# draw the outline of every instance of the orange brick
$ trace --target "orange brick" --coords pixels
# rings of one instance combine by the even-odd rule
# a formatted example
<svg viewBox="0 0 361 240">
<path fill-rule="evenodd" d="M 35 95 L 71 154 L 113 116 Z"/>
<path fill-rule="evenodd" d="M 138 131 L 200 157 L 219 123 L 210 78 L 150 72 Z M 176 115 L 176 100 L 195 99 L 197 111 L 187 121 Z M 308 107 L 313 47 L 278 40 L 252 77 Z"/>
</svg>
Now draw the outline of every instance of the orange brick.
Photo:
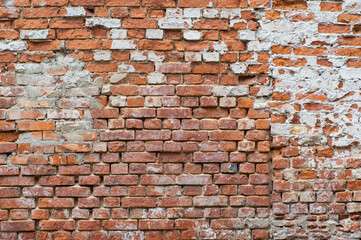
<svg viewBox="0 0 361 240">
<path fill-rule="evenodd" d="M 44 29 L 48 27 L 48 21 L 45 19 L 36 19 L 32 20 L 22 19 L 17 19 L 16 21 L 15 19 L 13 25 L 15 29 Z"/>
<path fill-rule="evenodd" d="M 319 32 L 322 33 L 350 33 L 350 26 L 348 25 L 344 25 L 326 24 L 319 24 L 318 29 Z"/>
<path fill-rule="evenodd" d="M 43 121 L 39 122 L 19 122 L 17 125 L 18 129 L 22 131 L 50 131 L 55 129 L 55 122 Z"/>
</svg>

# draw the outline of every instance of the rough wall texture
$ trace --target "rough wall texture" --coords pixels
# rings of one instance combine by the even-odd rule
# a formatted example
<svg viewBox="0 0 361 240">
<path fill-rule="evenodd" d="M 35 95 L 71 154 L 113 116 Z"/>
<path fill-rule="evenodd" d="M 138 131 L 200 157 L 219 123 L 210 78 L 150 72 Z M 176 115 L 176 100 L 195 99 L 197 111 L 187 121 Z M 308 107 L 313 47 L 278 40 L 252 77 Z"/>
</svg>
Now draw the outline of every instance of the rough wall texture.
<svg viewBox="0 0 361 240">
<path fill-rule="evenodd" d="M 0 11 L 0 228 L 0 239 L 360 239 L 361 185 L 361 128 L 360 119 L 361 59 L 361 2 L 353 0 L 337 1 L 263 0 L 2 0 Z"/>
</svg>

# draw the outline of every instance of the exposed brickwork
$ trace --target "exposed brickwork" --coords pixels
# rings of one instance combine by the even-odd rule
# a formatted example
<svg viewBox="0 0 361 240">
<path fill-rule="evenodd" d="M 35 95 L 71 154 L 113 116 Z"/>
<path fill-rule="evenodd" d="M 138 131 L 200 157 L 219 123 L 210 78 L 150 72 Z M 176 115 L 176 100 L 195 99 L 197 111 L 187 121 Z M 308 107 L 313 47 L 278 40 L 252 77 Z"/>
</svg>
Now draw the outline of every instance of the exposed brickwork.
<svg viewBox="0 0 361 240">
<path fill-rule="evenodd" d="M 275 239 L 297 238 L 322 239 L 361 239 L 359 218 L 360 208 L 359 198 L 360 160 L 360 150 L 358 146 L 360 142 L 360 102 L 360 95 L 358 87 L 360 80 L 360 46 L 356 32 L 360 21 L 361 1 L 336 1 L 332 2 L 306 1 L 304 11 L 291 12 L 285 7 L 279 7 L 280 17 L 270 23 L 261 24 L 262 31 L 268 32 L 276 21 L 286 32 L 282 33 L 284 40 L 272 46 L 272 70 L 274 81 L 272 99 L 269 103 L 271 114 L 271 129 L 273 153 L 273 193 L 272 198 L 274 219 L 272 232 Z M 298 9 L 300 5 L 294 4 L 294 9 Z"/>
<path fill-rule="evenodd" d="M 360 239 L 361 186 L 360 167 L 360 138 L 359 82 L 361 74 L 361 5 L 361 1 L 207 0 L 9 0 L 1 2 L 0 19 L 0 239 Z"/>
</svg>

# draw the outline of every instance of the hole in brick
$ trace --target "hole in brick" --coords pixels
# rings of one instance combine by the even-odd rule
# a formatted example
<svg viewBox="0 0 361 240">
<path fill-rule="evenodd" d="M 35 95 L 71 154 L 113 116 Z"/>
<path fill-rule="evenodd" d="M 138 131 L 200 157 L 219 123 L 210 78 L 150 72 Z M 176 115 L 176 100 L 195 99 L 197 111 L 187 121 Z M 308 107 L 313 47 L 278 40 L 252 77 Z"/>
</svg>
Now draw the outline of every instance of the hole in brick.
<svg viewBox="0 0 361 240">
<path fill-rule="evenodd" d="M 86 11 L 93 15 L 94 15 L 94 9 L 89 8 L 85 8 Z"/>
<path fill-rule="evenodd" d="M 256 77 L 255 76 L 251 76 L 247 75 L 248 76 L 239 76 L 239 84 L 246 85 L 248 85 L 254 83 L 256 81 Z"/>
</svg>

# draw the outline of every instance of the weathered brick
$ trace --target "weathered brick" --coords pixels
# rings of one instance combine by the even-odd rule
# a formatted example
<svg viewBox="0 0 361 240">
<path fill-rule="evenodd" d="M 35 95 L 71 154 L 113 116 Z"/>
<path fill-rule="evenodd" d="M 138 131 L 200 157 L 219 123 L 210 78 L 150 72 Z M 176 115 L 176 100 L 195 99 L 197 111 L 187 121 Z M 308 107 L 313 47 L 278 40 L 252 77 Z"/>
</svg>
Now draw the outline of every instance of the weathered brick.
<svg viewBox="0 0 361 240">
<path fill-rule="evenodd" d="M 187 63 L 165 63 L 161 65 L 160 65 L 157 70 L 162 73 L 190 73 L 191 71 L 191 65 Z"/>
<path fill-rule="evenodd" d="M 16 145 L 16 143 L 6 142 L 0 142 L 0 153 L 8 153 L 15 152 L 17 148 Z M 9 140 L 8 138 L 7 140 Z"/>
<path fill-rule="evenodd" d="M 34 199 L 0 199 L 0 205 L 2 209 L 23 208 L 35 208 L 35 203 Z"/>
<path fill-rule="evenodd" d="M 26 221 L 10 221 L 2 222 L 0 225 L 1 230 L 5 232 L 21 232 L 26 231 L 24 232 L 30 231 L 34 231 L 35 229 L 35 221 L 28 220 Z"/>
<path fill-rule="evenodd" d="M 156 155 L 152 153 L 147 153 L 139 152 L 133 153 L 127 152 L 122 155 L 122 161 L 124 162 L 128 162 L 132 163 L 132 162 L 136 163 L 141 162 L 155 162 L 156 160 Z"/>
<path fill-rule="evenodd" d="M 1 109 L 5 109 L 10 108 L 15 105 L 15 99 L 13 98 L 8 98 L 0 97 L 0 107 Z"/>
<path fill-rule="evenodd" d="M 163 108 L 157 110 L 157 117 L 160 118 L 191 118 L 192 113 L 191 110 L 192 109 L 178 108 L 173 108 L 171 109 Z"/>
<path fill-rule="evenodd" d="M 44 29 L 48 27 L 48 21 L 44 19 L 36 19 L 32 20 L 26 19 L 18 19 L 14 21 L 13 25 L 15 29 Z"/>
<path fill-rule="evenodd" d="M 217 220 L 212 220 L 211 225 L 212 228 L 217 229 L 240 229 L 244 228 L 245 224 L 245 222 L 240 220 L 241 219 L 215 219 Z"/>
<path fill-rule="evenodd" d="M 24 197 L 49 197 L 53 196 L 53 189 L 50 187 L 24 187 L 22 192 L 23 192 Z"/>
<path fill-rule="evenodd" d="M 123 6 L 121 7 L 130 6 L 128 7 L 140 6 L 140 0 L 134 0 L 136 1 L 128 0 L 107 0 L 106 3 L 107 6 Z"/>
<path fill-rule="evenodd" d="M 148 141 L 155 140 L 170 140 L 171 138 L 171 131 L 167 130 L 138 130 L 140 131 L 136 131 L 136 135 L 135 139 L 138 140 Z"/>
<path fill-rule="evenodd" d="M 83 143 L 85 144 L 63 144 L 56 146 L 55 147 L 55 152 L 59 153 L 68 152 L 90 152 L 90 145 L 87 143 Z"/>
<path fill-rule="evenodd" d="M 198 197 L 194 197 L 193 200 L 194 206 L 199 207 L 203 207 L 207 206 L 211 207 L 226 206 L 228 203 L 228 198 L 224 196 L 207 196 L 201 197 L 203 196 L 196 196 Z"/>
<path fill-rule="evenodd" d="M 172 220 L 167 220 L 163 219 L 165 220 L 140 220 L 139 223 L 139 229 L 142 230 L 162 230 L 173 229 L 174 225 L 174 221 Z"/>
<path fill-rule="evenodd" d="M 106 230 L 136 230 L 137 228 L 137 221 L 135 220 L 105 220 L 104 222 L 103 220 L 102 227 Z"/>
<path fill-rule="evenodd" d="M 203 141 L 208 139 L 208 134 L 207 132 L 195 131 L 184 131 L 178 130 L 180 131 L 173 131 L 172 138 L 176 141 Z"/>
<path fill-rule="evenodd" d="M 38 202 L 40 208 L 70 208 L 74 207 L 74 199 L 70 198 L 56 198 L 52 199 L 48 198 L 40 198 Z"/>
<path fill-rule="evenodd" d="M 140 197 L 138 198 L 132 197 L 121 198 L 122 206 L 124 208 L 136 208 L 143 207 L 147 208 L 156 207 L 156 199 L 147 197 L 148 198 Z"/>
<path fill-rule="evenodd" d="M 247 205 L 250 206 L 258 206 L 256 207 L 264 206 L 268 206 L 269 204 L 269 197 L 262 197 L 254 196 L 251 196 L 247 197 Z"/>
<path fill-rule="evenodd" d="M 191 2 L 184 0 L 180 0 L 179 3 L 179 7 L 194 7 L 192 8 L 201 7 L 208 7 L 210 3 L 210 1 L 208 0 L 196 0 Z"/>
<path fill-rule="evenodd" d="M 50 166 L 43 166 L 39 165 L 41 166 L 25 166 L 21 167 L 22 176 L 23 175 L 55 175 L 57 171 L 58 170 L 54 167 Z M 47 161 L 46 162 L 47 164 Z"/>
<path fill-rule="evenodd" d="M 73 220 L 43 220 L 41 221 L 40 222 L 39 229 L 45 231 L 64 230 L 74 230 L 75 228 L 75 221 Z"/>
<path fill-rule="evenodd" d="M 2 176 L 4 177 L 0 177 L 0 186 L 31 186 L 35 185 L 35 181 L 34 177 L 30 177 L 14 176 Z"/>
<path fill-rule="evenodd" d="M 227 162 L 228 160 L 228 155 L 227 153 L 223 153 L 219 152 L 221 153 L 195 153 L 194 156 L 194 160 L 195 162 L 204 163 L 211 163 L 216 162 L 214 163 L 221 162 Z"/>
<path fill-rule="evenodd" d="M 190 175 L 186 176 L 187 175 L 177 176 L 177 183 L 180 185 L 205 185 L 210 184 L 212 183 L 212 179 L 210 175 L 194 176 Z"/>
<path fill-rule="evenodd" d="M 18 129 L 22 131 L 50 131 L 55 129 L 55 122 L 48 121 L 36 122 L 32 122 L 28 121 L 30 122 L 19 122 L 17 125 Z"/>
<path fill-rule="evenodd" d="M 128 108 L 126 109 L 122 109 L 122 113 L 125 119 L 126 118 L 148 118 L 155 117 L 155 109 L 142 109 L 140 108 L 136 109 L 132 109 Z"/>
<path fill-rule="evenodd" d="M 127 28 L 134 29 L 134 28 L 139 29 L 137 28 L 151 29 L 156 28 L 157 23 L 156 20 L 149 19 L 126 19 L 122 21 L 122 26 L 123 28 Z"/>
<path fill-rule="evenodd" d="M 158 198 L 158 203 L 156 204 L 160 207 L 188 207 L 192 206 L 192 198 L 190 197 L 165 197 L 163 198 Z"/>
<path fill-rule="evenodd" d="M 176 87 L 177 93 L 178 95 L 183 96 L 202 96 L 211 95 L 212 93 L 213 87 L 211 86 L 178 86 Z"/>
<path fill-rule="evenodd" d="M 13 198 L 20 197 L 21 193 L 20 195 L 20 188 L 14 187 L 3 187 L 1 188 L 0 189 L 0 195 L 3 197 L 9 198 Z"/>
<path fill-rule="evenodd" d="M 138 176 L 134 175 L 133 176 L 129 175 L 125 176 L 104 176 L 104 184 L 107 185 L 136 185 L 138 182 Z"/>
<path fill-rule="evenodd" d="M 68 176 L 42 176 L 39 180 L 40 185 L 45 186 L 53 186 L 70 185 L 74 185 L 75 182 L 74 177 Z"/>
<path fill-rule="evenodd" d="M 139 49 L 144 50 L 162 51 L 172 50 L 173 48 L 173 42 L 169 41 L 165 41 L 149 40 L 142 40 L 140 41 L 139 42 Z"/>
</svg>

